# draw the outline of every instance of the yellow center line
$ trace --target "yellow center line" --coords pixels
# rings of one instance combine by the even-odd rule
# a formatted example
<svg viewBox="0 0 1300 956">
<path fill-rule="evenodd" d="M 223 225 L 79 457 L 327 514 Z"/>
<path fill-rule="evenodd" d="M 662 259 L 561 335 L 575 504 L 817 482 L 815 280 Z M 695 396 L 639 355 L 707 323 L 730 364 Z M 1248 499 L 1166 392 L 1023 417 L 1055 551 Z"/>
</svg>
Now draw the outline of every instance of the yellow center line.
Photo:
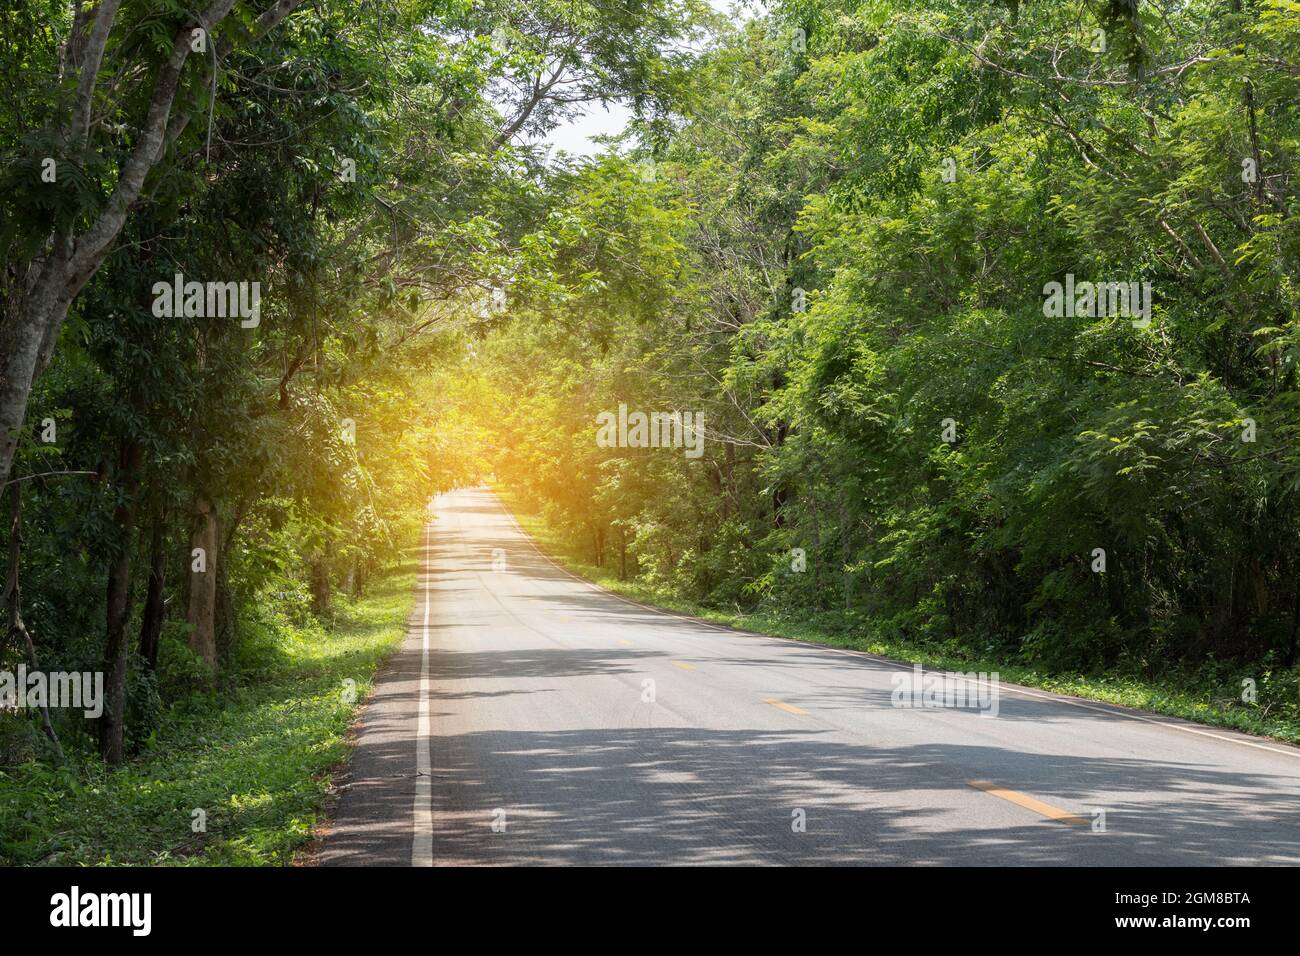
<svg viewBox="0 0 1300 956">
<path fill-rule="evenodd" d="M 684 670 L 695 670 L 696 668 L 691 664 L 681 661 L 675 660 L 671 662 L 675 666 Z"/>
<path fill-rule="evenodd" d="M 777 699 L 766 699 L 765 703 L 792 714 L 797 715 L 805 715 L 806 711 Z"/>
<path fill-rule="evenodd" d="M 620 640 L 619 643 L 624 646 L 633 646 L 632 642 L 627 640 Z"/>
<path fill-rule="evenodd" d="M 1089 825 L 1089 821 L 1085 818 L 1042 802 L 1030 796 L 998 786 L 988 781 L 969 781 L 970 786 L 1054 820 L 1072 825 Z"/>
</svg>

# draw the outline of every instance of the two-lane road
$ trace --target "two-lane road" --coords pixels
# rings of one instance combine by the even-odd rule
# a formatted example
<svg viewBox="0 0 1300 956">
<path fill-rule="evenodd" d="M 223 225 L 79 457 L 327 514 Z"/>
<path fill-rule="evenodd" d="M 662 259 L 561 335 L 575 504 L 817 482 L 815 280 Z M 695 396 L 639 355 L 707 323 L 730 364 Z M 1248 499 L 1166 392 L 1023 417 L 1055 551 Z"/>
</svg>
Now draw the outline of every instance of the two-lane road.
<svg viewBox="0 0 1300 956">
<path fill-rule="evenodd" d="M 1040 692 L 1001 687 L 996 717 L 968 708 L 897 707 L 892 699 L 901 665 L 846 651 L 728 630 L 640 607 L 568 575 L 539 553 L 490 491 L 474 488 L 440 496 L 425 539 L 423 568 L 408 640 L 380 676 L 362 718 L 350 776 L 318 859 L 334 865 L 565 864 L 979 864 L 1191 865 L 1300 863 L 1300 748 Z"/>
</svg>

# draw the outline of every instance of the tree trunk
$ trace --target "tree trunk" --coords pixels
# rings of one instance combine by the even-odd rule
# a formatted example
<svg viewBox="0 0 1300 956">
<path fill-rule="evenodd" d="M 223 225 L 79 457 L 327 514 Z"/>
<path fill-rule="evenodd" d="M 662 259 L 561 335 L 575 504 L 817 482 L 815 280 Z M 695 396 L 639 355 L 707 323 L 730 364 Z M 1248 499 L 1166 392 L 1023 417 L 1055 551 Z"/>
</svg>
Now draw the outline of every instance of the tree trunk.
<svg viewBox="0 0 1300 956">
<path fill-rule="evenodd" d="M 165 538 L 166 509 L 161 506 L 154 520 L 150 544 L 150 568 L 146 598 L 143 610 L 140 637 L 140 655 L 151 672 L 157 668 L 160 637 L 164 617 L 166 557 Z"/>
<path fill-rule="evenodd" d="M 118 535 L 108 573 L 106 601 L 107 624 L 105 650 L 105 708 L 99 723 L 99 741 L 101 757 L 110 765 L 119 765 L 125 760 L 123 747 L 129 653 L 126 628 L 130 614 L 131 567 L 133 550 L 131 537 L 135 522 L 135 513 L 142 448 L 139 443 L 129 438 L 123 438 L 119 454 L 118 483 L 119 501 L 113 512 L 113 522 Z"/>
<path fill-rule="evenodd" d="M 217 667 L 217 653 L 215 623 L 217 588 L 216 566 L 218 559 L 217 521 L 213 506 L 200 494 L 195 501 L 197 520 L 191 539 L 187 622 L 190 626 L 188 641 L 190 648 L 208 664 L 215 675 Z M 195 554 L 196 549 L 201 549 L 203 570 L 195 570 L 195 564 L 199 559 Z"/>
<path fill-rule="evenodd" d="M 48 309 L 42 310 L 40 301 L 33 302 L 28 296 L 15 296 L 0 322 L 0 486 L 8 480 L 26 414 L 28 397 L 37 372 L 38 358 L 49 320 Z M 11 296 L 14 290 L 10 289 L 5 292 Z"/>
<path fill-rule="evenodd" d="M 237 647 L 239 638 L 238 621 L 232 593 L 229 585 L 228 564 L 224 556 L 232 553 L 232 547 L 251 502 L 249 496 L 245 496 L 238 501 L 229 523 L 217 522 L 217 550 L 221 558 L 216 565 L 216 592 L 214 618 L 218 660 L 223 663 L 229 663 Z"/>
<path fill-rule="evenodd" d="M 49 237 L 44 254 L 12 268 L 10 281 L 0 292 L 0 297 L 8 306 L 0 315 L 0 487 L 8 481 L 32 386 L 49 362 L 70 305 L 107 256 L 142 193 L 147 176 L 188 124 L 191 112 L 171 110 L 191 48 L 191 30 L 197 25 L 210 32 L 228 16 L 235 0 L 213 0 L 206 10 L 188 15 L 174 33 L 169 56 L 157 67 L 144 116 L 108 201 L 79 236 L 57 233 Z M 85 147 L 95 89 L 101 72 L 112 73 L 117 69 L 102 64 L 119 3 L 107 0 L 97 6 L 90 36 L 83 36 L 87 14 L 77 13 L 80 24 L 61 55 L 64 66 L 71 66 L 70 48 L 74 42 L 80 45 L 77 58 L 77 94 L 67 122 L 57 118 L 49 128 L 74 149 Z M 254 40 L 265 36 L 291 13 L 301 0 L 277 0 L 259 16 L 248 33 Z"/>
</svg>

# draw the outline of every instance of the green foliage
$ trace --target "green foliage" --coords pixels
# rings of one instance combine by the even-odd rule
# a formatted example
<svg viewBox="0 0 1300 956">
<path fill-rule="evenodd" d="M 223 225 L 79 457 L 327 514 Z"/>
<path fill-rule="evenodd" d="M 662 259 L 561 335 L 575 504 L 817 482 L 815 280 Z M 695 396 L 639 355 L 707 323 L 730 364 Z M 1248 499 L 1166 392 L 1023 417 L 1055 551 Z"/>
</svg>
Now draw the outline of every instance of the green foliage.
<svg viewBox="0 0 1300 956">
<path fill-rule="evenodd" d="M 1291 719 L 1300 630 L 1300 233 L 1294 213 L 1300 145 L 1300 11 L 1294 1 L 1022 4 L 981 0 L 783 0 L 743 23 L 725 22 L 699 0 L 347 3 L 303 6 L 266 37 L 184 65 L 172 133 L 102 265 L 85 281 L 29 397 L 14 472 L 23 482 L 22 609 L 44 668 L 116 672 L 127 704 L 117 774 L 88 760 L 99 727 L 56 714 L 73 765 L 57 769 L 28 719 L 0 719 L 0 764 L 20 798 L 0 809 L 0 852 L 13 859 L 284 861 L 320 794 L 303 779 L 333 757 L 343 711 L 327 700 L 338 626 L 417 534 L 429 495 L 491 475 L 532 503 L 583 560 L 629 586 L 711 609 L 793 622 L 930 660 L 996 660 L 1039 681 L 1123 679 L 1127 700 L 1175 686 L 1179 713 L 1207 705 L 1252 729 Z M 171 0 L 124 2 L 94 90 L 85 142 L 66 136 L 77 87 L 59 68 L 71 7 L 23 0 L 0 11 L 0 74 L 15 93 L 0 105 L 0 277 L 6 330 L 31 276 L 102 213 L 136 145 L 161 57 L 190 11 Z M 154 286 L 180 272 L 189 280 L 261 282 L 262 320 L 153 315 Z M 703 414 L 704 450 L 599 447 L 595 417 L 619 409 Z M 545 157 L 536 139 L 587 105 L 618 100 L 632 107 L 632 129 L 595 158 Z M 1045 314 L 1047 286 L 1066 279 L 1152 283 L 1151 316 Z M 195 849 L 182 834 L 148 830 L 160 810 L 206 799 L 226 809 L 225 836 Z M 101 839 L 59 807 L 122 812 L 120 826 Z M 1253 710 L 1213 704 L 1243 674 L 1263 688 Z M 255 6 L 241 3 L 215 39 L 229 41 L 252 25 Z M 212 550 L 209 572 L 190 570 L 197 542 Z M 59 159 L 57 182 L 41 182 L 45 159 Z M 222 796 L 217 770 L 238 784 Z"/>
<path fill-rule="evenodd" d="M 535 503 L 585 561 L 654 592 L 713 607 L 813 618 L 906 644 L 997 656 L 1056 673 L 1207 674 L 1217 665 L 1295 672 L 1300 621 L 1300 444 L 1297 440 L 1295 176 L 1300 147 L 1294 4 L 1275 1 L 1240 6 L 1199 3 L 1136 13 L 1127 5 L 792 0 L 725 34 L 696 70 L 696 99 L 674 135 L 657 145 L 654 190 L 614 189 L 615 158 L 595 160 L 569 181 L 568 218 L 547 228 L 556 286 L 602 290 L 559 303 L 560 333 L 530 325 L 501 331 L 467 371 L 495 391 L 496 477 Z M 653 449 L 598 449 L 593 416 L 622 404 L 645 410 L 703 410 L 710 438 L 702 460 Z M 1151 282 L 1150 323 L 1115 313 L 1052 318 L 1043 311 L 1048 285 L 1069 275 L 1095 282 Z M 793 548 L 806 554 L 806 571 L 791 572 Z"/>
<path fill-rule="evenodd" d="M 407 564 L 374 583 L 368 598 L 342 606 L 333 629 L 304 631 L 270 619 L 251 626 L 256 635 L 245 642 L 231 689 L 216 697 L 200 692 L 177 700 L 163 714 L 138 756 L 125 770 L 109 771 L 88 755 L 63 768 L 32 760 L 0 767 L 0 865 L 287 865 L 311 836 L 330 787 L 330 770 L 347 755 L 346 731 L 355 709 L 343 700 L 343 680 L 355 680 L 358 700 L 364 699 L 379 661 L 402 640 L 415 582 L 414 564 Z M 198 671 L 183 642 L 173 640 L 160 668 L 166 681 L 178 686 L 187 668 Z M 207 832 L 192 832 L 192 811 L 206 809 Z M 0 741 L 7 740 L 17 722 L 0 720 Z"/>
</svg>

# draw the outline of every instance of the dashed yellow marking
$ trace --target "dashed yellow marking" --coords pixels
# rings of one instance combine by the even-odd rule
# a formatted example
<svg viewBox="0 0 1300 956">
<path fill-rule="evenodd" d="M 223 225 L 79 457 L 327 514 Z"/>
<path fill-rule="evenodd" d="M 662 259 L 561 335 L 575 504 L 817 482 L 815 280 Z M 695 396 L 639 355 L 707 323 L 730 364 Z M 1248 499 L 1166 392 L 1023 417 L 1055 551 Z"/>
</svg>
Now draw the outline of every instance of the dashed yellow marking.
<svg viewBox="0 0 1300 956">
<path fill-rule="evenodd" d="M 784 702 L 777 699 L 766 699 L 765 703 L 792 714 L 797 715 L 805 715 L 807 712 L 796 706 Z"/>
<path fill-rule="evenodd" d="M 1042 802 L 1030 796 L 998 786 L 988 781 L 969 781 L 970 786 L 1039 814 L 1050 819 L 1072 825 L 1089 825 L 1089 821 L 1085 818 Z"/>
<path fill-rule="evenodd" d="M 681 661 L 673 660 L 672 664 L 677 667 L 684 670 L 695 670 L 694 665 Z"/>
<path fill-rule="evenodd" d="M 633 646 L 633 642 L 626 640 L 620 640 L 619 643 L 623 646 Z"/>
</svg>

